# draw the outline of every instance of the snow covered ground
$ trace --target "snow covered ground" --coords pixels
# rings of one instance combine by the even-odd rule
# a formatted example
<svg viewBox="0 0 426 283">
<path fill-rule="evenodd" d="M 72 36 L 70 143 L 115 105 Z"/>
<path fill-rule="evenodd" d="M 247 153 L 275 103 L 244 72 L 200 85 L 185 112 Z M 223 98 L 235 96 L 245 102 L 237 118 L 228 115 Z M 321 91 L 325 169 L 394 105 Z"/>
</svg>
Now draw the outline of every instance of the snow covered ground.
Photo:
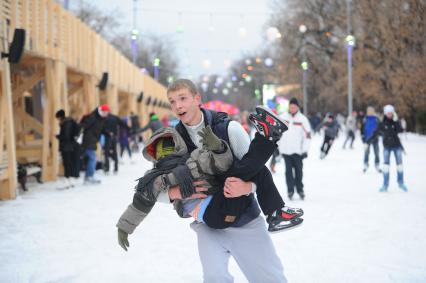
<svg viewBox="0 0 426 283">
<path fill-rule="evenodd" d="M 67 190 L 60 189 L 61 182 L 31 185 L 29 192 L 21 194 L 16 200 L 0 202 L 0 282 L 62 282 L 122 282 L 201 282 L 202 274 L 197 252 L 195 234 L 189 227 L 190 219 L 179 219 L 170 206 L 158 204 L 146 220 L 130 238 L 130 250 L 126 253 L 117 244 L 115 224 L 119 216 L 131 201 L 136 178 L 142 175 L 151 165 L 139 155 L 133 157 L 133 164 L 126 158 L 118 175 L 105 176 L 98 172 L 103 184 L 96 186 L 80 186 Z M 407 139 L 403 139 L 407 153 L 404 157 L 406 180 L 409 193 L 402 192 L 396 185 L 396 167 L 393 159 L 391 167 L 391 184 L 389 193 L 378 193 L 383 177 L 372 168 L 366 173 L 362 173 L 362 145 L 358 137 L 353 150 L 342 150 L 342 139 L 336 141 L 328 157 L 324 160 L 319 160 L 320 136 L 314 137 L 309 156 L 305 163 L 305 181 L 306 201 L 287 201 L 287 205 L 304 208 L 305 214 L 305 223 L 299 228 L 271 235 L 284 265 L 286 275 L 290 282 L 426 282 L 426 138 L 410 134 Z M 286 200 L 283 162 L 279 162 L 274 179 Z M 237 282 L 247 282 L 235 263 L 231 260 L 230 269 Z"/>
</svg>

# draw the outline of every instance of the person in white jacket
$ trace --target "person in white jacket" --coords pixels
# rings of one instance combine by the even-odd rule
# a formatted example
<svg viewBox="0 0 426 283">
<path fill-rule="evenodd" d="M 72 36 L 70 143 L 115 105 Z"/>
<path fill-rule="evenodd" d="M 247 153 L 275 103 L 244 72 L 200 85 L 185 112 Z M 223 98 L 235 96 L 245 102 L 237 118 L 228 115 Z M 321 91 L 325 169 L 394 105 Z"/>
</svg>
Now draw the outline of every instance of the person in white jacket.
<svg viewBox="0 0 426 283">
<path fill-rule="evenodd" d="M 303 159 L 307 157 L 307 153 L 309 148 L 311 137 L 311 127 L 309 121 L 299 110 L 299 104 L 296 98 L 291 98 L 289 105 L 289 110 L 281 115 L 282 120 L 288 123 L 288 131 L 285 132 L 278 144 L 279 150 L 283 157 L 284 157 L 286 169 L 286 180 L 288 192 L 288 196 L 290 200 L 293 198 L 295 186 L 302 201 L 305 197 L 304 188 L 302 181 L 303 177 Z"/>
</svg>

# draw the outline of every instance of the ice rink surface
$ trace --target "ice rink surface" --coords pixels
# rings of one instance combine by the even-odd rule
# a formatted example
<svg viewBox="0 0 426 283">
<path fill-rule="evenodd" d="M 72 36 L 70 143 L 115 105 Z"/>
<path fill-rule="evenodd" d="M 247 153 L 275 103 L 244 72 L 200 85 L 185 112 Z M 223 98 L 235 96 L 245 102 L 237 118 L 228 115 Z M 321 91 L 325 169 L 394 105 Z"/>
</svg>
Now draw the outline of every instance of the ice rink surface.
<svg viewBox="0 0 426 283">
<path fill-rule="evenodd" d="M 102 185 L 86 186 L 82 184 L 70 189 L 61 189 L 63 181 L 40 184 L 31 183 L 28 192 L 21 193 L 15 201 L 0 201 L 0 282 L 62 283 L 117 282 L 123 283 L 142 282 L 178 283 L 202 282 L 201 265 L 199 261 L 195 234 L 189 227 L 190 219 L 180 219 L 170 206 L 158 203 L 147 218 L 130 237 L 130 250 L 126 253 L 118 246 L 115 225 L 120 215 L 131 201 L 136 180 L 152 165 L 139 154 L 131 160 L 125 158 L 120 166 L 119 174 L 106 176 L 98 170 L 97 175 L 102 181 Z M 405 193 L 396 185 L 396 166 L 393 159 L 391 165 L 391 184 L 388 193 L 378 193 L 383 177 L 371 167 L 366 173 L 362 173 L 363 159 L 363 146 L 358 136 L 353 150 L 342 150 L 343 138 L 336 141 L 328 156 L 323 160 L 319 160 L 319 150 L 322 138 L 318 135 L 313 138 L 308 158 L 304 163 L 305 202 L 296 197 L 292 202 L 287 200 L 283 161 L 277 164 L 274 179 L 287 205 L 304 209 L 305 213 L 303 226 L 271 236 L 283 263 L 289 282 L 305 283 L 316 282 L 376 282 L 426 282 L 426 138 L 415 135 L 401 138 L 407 153 L 403 155 L 406 183 L 410 192 Z M 236 282 L 247 282 L 235 263 L 231 259 L 230 270 Z"/>
</svg>

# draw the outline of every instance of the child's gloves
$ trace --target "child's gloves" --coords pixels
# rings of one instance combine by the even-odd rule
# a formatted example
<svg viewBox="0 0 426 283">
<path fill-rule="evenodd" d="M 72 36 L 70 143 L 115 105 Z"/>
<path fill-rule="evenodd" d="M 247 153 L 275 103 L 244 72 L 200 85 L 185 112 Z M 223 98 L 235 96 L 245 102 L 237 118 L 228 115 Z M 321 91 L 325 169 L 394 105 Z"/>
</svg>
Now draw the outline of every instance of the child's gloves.
<svg viewBox="0 0 426 283">
<path fill-rule="evenodd" d="M 213 132 L 210 126 L 208 126 L 199 131 L 198 134 L 201 138 L 200 142 L 204 145 L 202 146 L 208 150 L 219 152 L 224 151 L 224 146 L 222 142 Z"/>
<path fill-rule="evenodd" d="M 126 251 L 129 246 L 128 235 L 126 232 L 120 229 L 118 229 L 118 242 L 121 247 Z"/>
</svg>

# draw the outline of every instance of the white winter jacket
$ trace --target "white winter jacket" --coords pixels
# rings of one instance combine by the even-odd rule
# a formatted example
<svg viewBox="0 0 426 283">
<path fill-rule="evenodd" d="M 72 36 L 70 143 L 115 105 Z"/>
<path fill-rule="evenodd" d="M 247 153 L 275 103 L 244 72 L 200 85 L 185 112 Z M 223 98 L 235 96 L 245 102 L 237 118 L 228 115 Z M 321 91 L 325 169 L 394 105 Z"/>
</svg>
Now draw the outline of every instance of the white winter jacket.
<svg viewBox="0 0 426 283">
<path fill-rule="evenodd" d="M 308 120 L 299 110 L 294 116 L 287 112 L 283 113 L 280 117 L 285 121 L 288 122 L 288 129 L 283 135 L 281 139 L 279 140 L 278 145 L 280 153 L 288 155 L 294 154 L 298 154 L 300 155 L 307 152 L 309 148 L 311 136 L 311 128 L 310 124 Z"/>
</svg>

